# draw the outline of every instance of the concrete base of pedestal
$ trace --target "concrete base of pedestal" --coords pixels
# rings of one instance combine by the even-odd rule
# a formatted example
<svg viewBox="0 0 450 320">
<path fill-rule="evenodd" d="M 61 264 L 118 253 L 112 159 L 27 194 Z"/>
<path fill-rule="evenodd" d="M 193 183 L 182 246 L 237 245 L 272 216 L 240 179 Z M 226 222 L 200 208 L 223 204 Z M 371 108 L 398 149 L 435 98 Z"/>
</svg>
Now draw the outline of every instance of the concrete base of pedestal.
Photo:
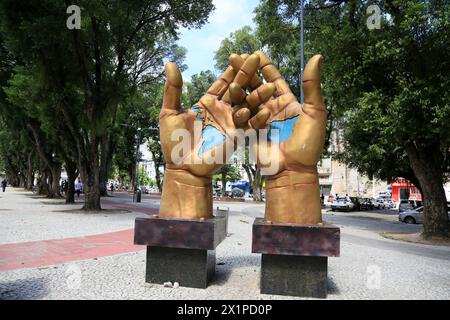
<svg viewBox="0 0 450 320">
<path fill-rule="evenodd" d="M 260 289 L 262 294 L 272 294 L 306 297 L 326 298 L 327 294 L 327 257 L 292 256 L 278 255 L 262 254 L 261 265 L 261 276 Z"/>
<path fill-rule="evenodd" d="M 178 282 L 180 286 L 200 288 L 206 288 L 213 277 L 215 272 L 215 247 L 226 238 L 226 217 L 216 217 L 205 220 L 197 220 L 175 219 L 155 217 L 151 218 L 137 218 L 135 222 L 135 237 L 134 244 L 147 245 L 146 282 L 160 284 L 167 282 Z"/>
<path fill-rule="evenodd" d="M 146 282 L 151 283 L 162 284 L 169 281 L 173 283 L 178 282 L 180 286 L 199 288 L 206 288 L 213 277 L 215 272 L 215 265 L 216 261 L 215 254 L 215 250 L 190 249 L 180 248 L 157 247 L 149 246 L 147 248 L 146 277 Z"/>
<path fill-rule="evenodd" d="M 256 218 L 253 227 L 252 253 L 262 253 L 261 264 L 261 293 L 307 297 L 326 298 L 327 294 L 327 267 L 328 257 L 336 257 L 340 255 L 340 229 L 336 226 L 327 224 L 321 225 L 304 225 L 273 223 L 266 223 L 262 218 Z"/>
</svg>

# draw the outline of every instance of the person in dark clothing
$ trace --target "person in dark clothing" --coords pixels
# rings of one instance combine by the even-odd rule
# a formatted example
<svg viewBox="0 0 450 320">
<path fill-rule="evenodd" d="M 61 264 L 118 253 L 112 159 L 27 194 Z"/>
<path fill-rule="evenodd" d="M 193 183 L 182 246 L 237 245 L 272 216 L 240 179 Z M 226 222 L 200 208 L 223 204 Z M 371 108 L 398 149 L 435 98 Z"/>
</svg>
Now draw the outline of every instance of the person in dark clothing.
<svg viewBox="0 0 450 320">
<path fill-rule="evenodd" d="M 114 190 L 114 185 L 112 182 L 110 185 L 110 190 L 112 194 Z"/>
<path fill-rule="evenodd" d="M 5 178 L 1 183 L 3 193 L 4 192 L 5 192 L 7 184 L 7 182 Z"/>
<path fill-rule="evenodd" d="M 63 185 L 63 192 L 66 196 L 68 192 L 68 181 L 66 180 L 64 180 Z"/>
</svg>

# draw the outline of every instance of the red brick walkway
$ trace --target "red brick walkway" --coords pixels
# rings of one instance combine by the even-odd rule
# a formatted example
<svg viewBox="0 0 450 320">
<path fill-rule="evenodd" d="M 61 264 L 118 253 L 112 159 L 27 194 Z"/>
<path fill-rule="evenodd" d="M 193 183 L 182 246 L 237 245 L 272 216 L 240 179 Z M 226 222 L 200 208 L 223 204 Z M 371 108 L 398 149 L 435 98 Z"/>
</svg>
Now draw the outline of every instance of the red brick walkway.
<svg viewBox="0 0 450 320">
<path fill-rule="evenodd" d="M 130 229 L 120 231 L 102 234 L 71 238 L 28 242 L 17 243 L 0 245 L 0 270 L 7 270 L 43 266 L 63 263 L 71 261 L 91 259 L 98 257 L 109 256 L 124 253 L 142 250 L 145 246 L 137 246 L 133 244 L 134 229 Z M 125 209 L 136 212 L 141 212 L 147 214 L 154 214 L 158 213 L 158 209 L 145 207 L 141 205 L 125 204 L 110 200 L 102 200 L 102 204 L 107 205 L 116 209 Z"/>
<path fill-rule="evenodd" d="M 78 260 L 92 259 L 98 257 L 107 256 L 136 251 L 143 249 L 145 247 L 133 245 L 134 229 L 130 229 L 121 231 L 89 236 L 81 237 L 18 243 L 0 245 L 0 270 L 7 270 L 43 266 L 68 262 Z"/>
</svg>

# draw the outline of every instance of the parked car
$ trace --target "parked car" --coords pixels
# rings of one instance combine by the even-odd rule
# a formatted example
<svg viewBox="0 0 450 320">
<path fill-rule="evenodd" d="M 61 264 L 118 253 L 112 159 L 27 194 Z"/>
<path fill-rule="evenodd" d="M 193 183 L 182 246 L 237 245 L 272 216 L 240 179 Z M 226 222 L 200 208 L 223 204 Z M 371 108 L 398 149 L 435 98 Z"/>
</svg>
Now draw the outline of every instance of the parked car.
<svg viewBox="0 0 450 320">
<path fill-rule="evenodd" d="M 401 200 L 399 204 L 399 208 L 398 209 L 399 213 L 404 211 L 418 208 L 422 206 L 422 202 L 417 200 Z"/>
<path fill-rule="evenodd" d="M 399 213 L 399 220 L 400 222 L 404 222 L 408 224 L 412 224 L 421 223 L 423 222 L 423 207 L 419 207 L 419 208 L 412 209 L 408 209 Z"/>
<path fill-rule="evenodd" d="M 384 206 L 384 208 L 389 209 L 391 209 L 395 207 L 395 205 L 391 199 L 390 199 L 380 198 L 382 199 L 377 199 L 383 202 Z"/>
<path fill-rule="evenodd" d="M 423 213 L 423 207 L 419 207 L 419 208 L 412 209 L 404 211 L 399 213 L 399 221 L 404 223 L 411 224 L 423 223 L 424 216 Z M 447 209 L 449 218 L 450 220 L 450 203 L 447 203 Z"/>
<path fill-rule="evenodd" d="M 383 200 L 379 199 L 372 199 L 372 204 L 373 202 L 374 209 L 385 209 L 386 207 L 385 202 Z"/>
<path fill-rule="evenodd" d="M 334 200 L 331 206 L 331 210 L 334 211 L 351 211 L 355 208 L 355 204 L 352 201 L 345 198 L 339 198 Z"/>
<path fill-rule="evenodd" d="M 361 202 L 361 207 L 360 205 L 361 210 L 370 210 L 374 209 L 374 205 L 372 201 L 372 199 L 368 198 L 363 198 Z"/>
<path fill-rule="evenodd" d="M 350 197 L 350 200 L 353 204 L 354 205 L 352 210 L 357 210 L 355 211 L 361 210 L 361 202 L 359 198 L 357 197 Z"/>
<path fill-rule="evenodd" d="M 239 188 L 236 187 L 231 190 L 231 197 L 244 197 L 245 193 L 244 190 L 243 190 Z"/>
</svg>

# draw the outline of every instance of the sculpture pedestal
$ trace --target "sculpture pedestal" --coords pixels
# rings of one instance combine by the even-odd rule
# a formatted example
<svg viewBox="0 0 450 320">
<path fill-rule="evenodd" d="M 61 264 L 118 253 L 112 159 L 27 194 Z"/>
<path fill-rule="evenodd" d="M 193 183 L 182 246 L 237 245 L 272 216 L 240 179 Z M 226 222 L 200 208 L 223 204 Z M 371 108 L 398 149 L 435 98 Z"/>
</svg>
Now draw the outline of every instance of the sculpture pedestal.
<svg viewBox="0 0 450 320">
<path fill-rule="evenodd" d="M 290 295 L 294 296 L 326 298 L 327 294 L 327 263 L 328 257 L 337 257 L 340 253 L 340 228 L 329 224 L 319 225 L 303 225 L 272 223 L 268 224 L 261 218 L 256 218 L 253 227 L 252 253 L 262 253 L 261 270 L 261 293 L 267 294 Z"/>
<path fill-rule="evenodd" d="M 162 284 L 166 282 L 177 282 L 182 286 L 200 288 L 206 288 L 215 271 L 215 249 L 226 236 L 226 223 L 225 218 L 217 217 L 202 221 L 198 220 L 171 219 L 155 217 L 156 218 L 136 218 L 135 227 L 134 244 L 147 245 L 146 282 Z"/>
</svg>

